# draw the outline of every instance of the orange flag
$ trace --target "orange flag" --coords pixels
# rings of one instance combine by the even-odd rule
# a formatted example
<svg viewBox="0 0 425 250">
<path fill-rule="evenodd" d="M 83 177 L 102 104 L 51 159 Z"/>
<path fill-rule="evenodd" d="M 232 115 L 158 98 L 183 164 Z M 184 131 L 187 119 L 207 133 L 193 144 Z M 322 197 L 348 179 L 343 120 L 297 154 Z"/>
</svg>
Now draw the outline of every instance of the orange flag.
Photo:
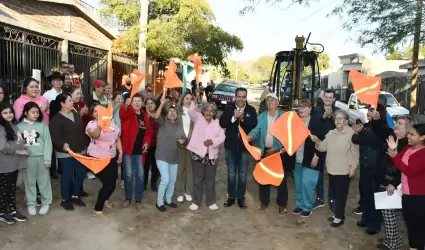
<svg viewBox="0 0 425 250">
<path fill-rule="evenodd" d="M 280 117 L 279 117 L 270 129 L 269 132 L 281 142 L 289 156 L 292 156 L 296 151 L 302 145 L 306 139 L 311 133 L 299 116 L 294 111 L 290 111 L 285 113 Z"/>
<path fill-rule="evenodd" d="M 131 78 L 132 88 L 132 89 L 130 97 L 131 98 L 137 93 L 140 86 L 143 80 L 144 80 L 145 74 L 136 69 L 134 69 L 133 72 L 130 77 Z"/>
<path fill-rule="evenodd" d="M 113 108 L 112 103 L 109 103 L 107 108 L 104 108 L 104 107 L 100 105 L 96 106 L 96 110 L 98 115 L 98 123 L 102 131 L 107 132 L 115 130 L 111 127 L 110 126 L 111 121 L 113 117 Z"/>
<path fill-rule="evenodd" d="M 349 76 L 352 82 L 355 93 L 358 99 L 364 103 L 372 105 L 376 108 L 378 103 L 379 93 L 381 88 L 382 78 L 380 77 L 374 77 L 363 74 L 353 69 L 349 72 Z"/>
<path fill-rule="evenodd" d="M 67 152 L 78 161 L 89 169 L 94 173 L 96 174 L 103 170 L 106 166 L 110 163 L 111 157 L 97 158 L 89 157 L 74 153 L 71 149 Z"/>
<path fill-rule="evenodd" d="M 172 88 L 181 88 L 183 87 L 183 83 L 182 82 L 179 78 L 176 73 L 177 69 L 177 65 L 172 61 L 170 61 L 168 66 L 168 70 L 164 73 L 165 78 L 165 82 L 163 87 L 164 89 L 167 88 L 171 89 Z"/>
<path fill-rule="evenodd" d="M 194 66 L 196 75 L 196 83 L 199 84 L 200 80 L 201 82 L 202 68 L 202 61 L 201 57 L 195 54 L 188 57 L 188 61 L 189 60 L 194 62 Z"/>
<path fill-rule="evenodd" d="M 281 159 L 280 153 L 276 153 L 263 159 L 258 163 L 257 163 L 253 173 L 255 180 L 259 183 L 263 185 L 268 185 L 279 186 L 283 180 L 284 176 L 284 171 Z"/>
<path fill-rule="evenodd" d="M 243 143 L 248 151 L 252 156 L 255 160 L 259 161 L 261 158 L 261 149 L 257 147 L 250 145 L 249 141 L 248 140 L 247 135 L 243 129 L 239 126 L 239 130 Z"/>
</svg>

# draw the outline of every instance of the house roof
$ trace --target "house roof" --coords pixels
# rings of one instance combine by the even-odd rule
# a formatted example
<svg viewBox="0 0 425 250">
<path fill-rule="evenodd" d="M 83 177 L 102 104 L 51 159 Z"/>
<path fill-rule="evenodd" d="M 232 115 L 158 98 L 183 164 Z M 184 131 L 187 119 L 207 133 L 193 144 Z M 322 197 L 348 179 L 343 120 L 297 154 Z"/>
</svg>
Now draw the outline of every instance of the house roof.
<svg viewBox="0 0 425 250">
<path fill-rule="evenodd" d="M 101 17 L 94 12 L 98 11 L 93 7 L 81 0 L 38 0 L 36 1 L 44 2 L 48 2 L 60 4 L 64 4 L 69 6 L 86 20 L 100 31 L 109 38 L 113 40 L 117 38 L 120 31 L 112 29 L 103 25 L 101 20 L 100 19 Z"/>
<path fill-rule="evenodd" d="M 402 69 L 412 69 L 412 60 L 411 62 L 404 64 L 400 65 L 399 68 Z M 419 67 L 425 67 L 425 59 L 421 59 L 418 61 Z"/>
<path fill-rule="evenodd" d="M 360 57 L 358 58 L 362 58 L 365 57 L 361 54 L 357 53 L 352 53 L 354 54 L 350 54 L 338 56 L 340 59 L 346 59 Z"/>
<path fill-rule="evenodd" d="M 382 77 L 383 79 L 387 78 L 396 77 L 400 77 L 407 76 L 407 72 L 388 71 L 383 71 L 385 72 L 381 72 L 381 73 L 376 75 L 376 77 Z"/>
</svg>

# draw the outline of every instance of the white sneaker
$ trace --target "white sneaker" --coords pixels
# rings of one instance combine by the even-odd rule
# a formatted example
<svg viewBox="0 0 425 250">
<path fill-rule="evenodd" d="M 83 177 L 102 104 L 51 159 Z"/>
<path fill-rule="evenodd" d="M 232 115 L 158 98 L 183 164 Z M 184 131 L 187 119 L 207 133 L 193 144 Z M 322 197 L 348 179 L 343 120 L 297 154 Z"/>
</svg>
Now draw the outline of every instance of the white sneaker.
<svg viewBox="0 0 425 250">
<path fill-rule="evenodd" d="M 192 200 L 192 196 L 188 194 L 185 194 L 185 197 L 186 201 L 191 202 Z"/>
<path fill-rule="evenodd" d="M 94 172 L 89 171 L 91 172 L 87 172 L 87 178 L 90 180 L 92 180 L 96 178 L 94 174 L 92 173 Z"/>
<path fill-rule="evenodd" d="M 36 207 L 34 206 L 28 206 L 28 214 L 31 216 L 35 216 L 37 213 Z"/>
<path fill-rule="evenodd" d="M 49 205 L 42 205 L 39 211 L 39 214 L 42 215 L 47 215 L 49 211 L 50 207 Z"/>
<path fill-rule="evenodd" d="M 210 206 L 209 205 L 209 209 L 212 211 L 218 210 L 219 207 L 215 204 L 214 204 Z"/>
<path fill-rule="evenodd" d="M 184 202 L 184 197 L 182 196 L 178 196 L 177 198 L 177 202 L 182 203 Z"/>
<path fill-rule="evenodd" d="M 198 210 L 199 206 L 194 203 L 192 203 L 189 207 L 190 210 L 194 211 Z"/>
</svg>

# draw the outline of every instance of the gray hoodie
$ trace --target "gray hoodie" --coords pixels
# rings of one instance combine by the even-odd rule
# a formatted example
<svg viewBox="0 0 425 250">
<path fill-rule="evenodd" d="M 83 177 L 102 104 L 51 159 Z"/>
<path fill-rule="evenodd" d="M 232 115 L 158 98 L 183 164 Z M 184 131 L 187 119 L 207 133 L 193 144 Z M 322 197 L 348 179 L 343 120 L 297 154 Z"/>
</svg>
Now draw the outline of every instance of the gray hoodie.
<svg viewBox="0 0 425 250">
<path fill-rule="evenodd" d="M 24 150 L 25 148 L 24 142 L 21 137 L 22 136 L 18 133 L 18 129 L 15 125 L 11 125 L 17 134 L 18 138 L 14 141 L 7 141 L 6 136 L 6 132 L 3 126 L 0 126 L 0 173 L 10 173 L 21 169 L 25 169 L 28 167 L 26 158 L 25 156 L 17 155 L 16 152 L 18 150 Z"/>
</svg>

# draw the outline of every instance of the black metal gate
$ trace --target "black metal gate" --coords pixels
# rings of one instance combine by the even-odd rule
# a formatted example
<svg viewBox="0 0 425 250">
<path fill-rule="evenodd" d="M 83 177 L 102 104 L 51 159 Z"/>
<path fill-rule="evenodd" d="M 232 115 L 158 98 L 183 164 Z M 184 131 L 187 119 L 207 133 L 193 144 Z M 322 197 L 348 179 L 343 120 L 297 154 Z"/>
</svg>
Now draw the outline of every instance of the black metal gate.
<svg viewBox="0 0 425 250">
<path fill-rule="evenodd" d="M 136 56 L 135 58 L 123 55 L 114 54 L 113 57 L 112 65 L 113 71 L 113 87 L 115 91 L 121 89 L 122 82 L 122 76 L 126 74 L 130 75 L 132 71 L 138 67 L 137 60 Z"/>
<path fill-rule="evenodd" d="M 61 42 L 59 39 L 53 38 L 22 30 L 0 24 L 0 84 L 7 87 L 13 99 L 16 99 L 21 91 L 22 81 L 27 77 L 31 77 L 33 69 L 41 70 L 41 76 L 42 80 L 50 74 L 51 68 L 58 67 L 60 60 L 60 50 Z"/>
<path fill-rule="evenodd" d="M 74 43 L 69 42 L 68 46 L 69 58 L 69 63 L 75 65 L 75 70 L 81 77 L 83 83 L 82 88 L 85 96 L 92 92 L 92 85 L 95 80 L 100 79 L 107 82 L 108 68 L 108 51 L 100 50 L 95 48 L 89 47 Z"/>
</svg>

